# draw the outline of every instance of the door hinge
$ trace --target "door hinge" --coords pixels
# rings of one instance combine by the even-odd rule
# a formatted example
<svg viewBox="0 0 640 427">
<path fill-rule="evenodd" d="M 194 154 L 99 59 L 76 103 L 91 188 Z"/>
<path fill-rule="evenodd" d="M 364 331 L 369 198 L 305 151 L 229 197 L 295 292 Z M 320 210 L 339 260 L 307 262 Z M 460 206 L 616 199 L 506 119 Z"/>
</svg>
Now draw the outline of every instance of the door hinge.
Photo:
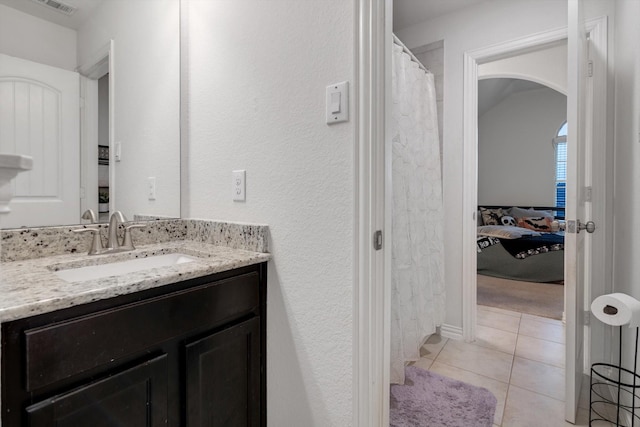
<svg viewBox="0 0 640 427">
<path fill-rule="evenodd" d="M 591 186 L 587 186 L 583 189 L 585 190 L 584 196 L 585 196 L 584 198 L 586 202 L 591 202 L 592 200 L 592 188 Z"/>
<path fill-rule="evenodd" d="M 587 73 L 588 77 L 593 77 L 593 61 L 591 60 L 589 60 L 587 64 Z"/>
<path fill-rule="evenodd" d="M 590 324 L 591 314 L 590 310 L 584 310 L 584 316 L 583 314 L 584 324 L 585 326 L 589 326 Z"/>
<path fill-rule="evenodd" d="M 373 239 L 373 246 L 375 250 L 381 250 L 383 245 L 383 238 L 382 231 L 378 230 L 374 232 Z"/>
</svg>

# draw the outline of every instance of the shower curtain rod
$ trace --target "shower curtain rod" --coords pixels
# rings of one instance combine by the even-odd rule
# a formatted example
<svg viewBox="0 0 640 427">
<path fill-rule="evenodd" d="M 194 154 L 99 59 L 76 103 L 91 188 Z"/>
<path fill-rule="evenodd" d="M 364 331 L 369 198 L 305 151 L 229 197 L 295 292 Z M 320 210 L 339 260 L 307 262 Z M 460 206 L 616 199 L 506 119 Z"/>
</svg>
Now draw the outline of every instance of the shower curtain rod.
<svg viewBox="0 0 640 427">
<path fill-rule="evenodd" d="M 412 60 L 418 64 L 419 68 L 428 73 L 431 73 L 429 69 L 424 66 L 416 57 L 406 46 L 394 33 L 393 35 L 392 33 L 394 42 L 400 46 L 403 50 L 406 53 L 410 56 Z"/>
</svg>

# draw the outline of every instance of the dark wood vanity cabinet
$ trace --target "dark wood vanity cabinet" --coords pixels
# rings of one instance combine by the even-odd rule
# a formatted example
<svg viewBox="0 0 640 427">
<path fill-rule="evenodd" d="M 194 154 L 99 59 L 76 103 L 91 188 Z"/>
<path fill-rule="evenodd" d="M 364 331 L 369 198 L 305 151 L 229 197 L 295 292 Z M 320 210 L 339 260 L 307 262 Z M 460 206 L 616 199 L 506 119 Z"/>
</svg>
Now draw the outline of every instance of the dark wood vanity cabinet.
<svg viewBox="0 0 640 427">
<path fill-rule="evenodd" d="M 2 425 L 40 427 L 183 426 L 187 427 L 246 426 L 266 426 L 266 265 L 265 263 L 87 304 L 2 324 Z"/>
</svg>

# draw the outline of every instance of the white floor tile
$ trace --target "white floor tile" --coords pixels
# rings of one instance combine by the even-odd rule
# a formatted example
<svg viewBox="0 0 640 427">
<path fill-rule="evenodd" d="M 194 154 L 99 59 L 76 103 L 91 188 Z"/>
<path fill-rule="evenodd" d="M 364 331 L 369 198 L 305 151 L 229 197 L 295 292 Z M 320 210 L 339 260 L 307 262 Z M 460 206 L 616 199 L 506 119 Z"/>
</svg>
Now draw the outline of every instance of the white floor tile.
<svg viewBox="0 0 640 427">
<path fill-rule="evenodd" d="M 565 342 L 565 329 L 564 325 L 560 324 L 541 321 L 539 317 L 535 318 L 532 316 L 528 316 L 521 319 L 520 324 L 519 334 L 564 344 Z"/>
<path fill-rule="evenodd" d="M 564 415 L 564 402 L 559 400 L 523 389 L 513 385 L 509 386 L 502 427 L 554 427 L 565 426 Z"/>
<path fill-rule="evenodd" d="M 499 351 L 459 341 L 449 340 L 436 359 L 436 362 L 440 362 L 450 366 L 457 367 L 504 382 L 508 382 L 511 370 L 513 356 Z"/>
<path fill-rule="evenodd" d="M 518 357 L 517 356 L 514 360 L 510 384 L 563 401 L 565 396 L 565 389 L 564 385 L 565 379 L 565 370 L 554 366 Z"/>
<path fill-rule="evenodd" d="M 523 313 L 521 318 L 530 318 L 533 320 L 559 325 L 564 325 L 562 321 L 557 319 L 553 319 L 545 317 L 539 316 Z"/>
<path fill-rule="evenodd" d="M 477 307 L 479 312 L 481 310 L 494 312 L 508 315 L 519 318 L 522 316 L 522 313 L 514 311 L 507 310 L 495 307 L 486 306 L 482 305 L 478 305 Z"/>
<path fill-rule="evenodd" d="M 515 355 L 520 357 L 545 363 L 558 367 L 564 368 L 565 364 L 565 345 L 522 335 L 519 335 L 518 338 Z"/>
<path fill-rule="evenodd" d="M 476 342 L 472 343 L 450 340 L 433 335 L 421 349 L 421 359 L 412 364 L 433 371 L 445 376 L 486 388 L 496 396 L 497 402 L 494 427 L 537 427 L 574 426 L 564 421 L 564 326 L 561 321 L 485 306 L 478 306 L 478 313 Z M 589 386 L 587 380 L 580 396 L 579 410 L 575 426 L 586 427 L 589 423 Z"/>
<path fill-rule="evenodd" d="M 500 351 L 513 355 L 514 353 L 518 334 L 480 325 L 477 325 L 476 332 L 476 340 L 474 344 Z"/>
<path fill-rule="evenodd" d="M 477 324 L 483 326 L 491 327 L 497 329 L 503 330 L 508 332 L 517 333 L 519 328 L 520 318 L 497 312 L 484 310 L 477 310 Z"/>
<path fill-rule="evenodd" d="M 425 370 L 429 370 L 434 360 L 426 358 L 423 357 L 418 360 L 414 362 L 413 362 L 409 364 Z"/>
</svg>

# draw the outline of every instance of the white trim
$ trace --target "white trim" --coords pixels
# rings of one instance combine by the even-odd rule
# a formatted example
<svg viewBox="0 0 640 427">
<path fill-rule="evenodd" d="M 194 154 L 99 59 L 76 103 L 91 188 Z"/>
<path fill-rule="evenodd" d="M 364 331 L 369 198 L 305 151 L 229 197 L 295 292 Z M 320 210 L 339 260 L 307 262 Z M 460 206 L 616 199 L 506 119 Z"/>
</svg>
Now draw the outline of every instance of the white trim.
<svg viewBox="0 0 640 427">
<path fill-rule="evenodd" d="M 92 80 L 96 80 L 109 73 L 109 92 L 108 96 L 109 108 L 109 151 L 110 155 L 109 168 L 109 211 L 114 213 L 115 209 L 116 192 L 115 185 L 115 162 L 114 158 L 115 152 L 115 57 L 115 43 L 112 38 L 109 42 L 95 52 L 90 61 L 77 68 L 78 73 Z M 85 121 L 84 125 L 88 124 Z"/>
<path fill-rule="evenodd" d="M 464 56 L 464 111 L 463 124 L 464 128 L 463 225 L 463 334 L 465 341 L 475 340 L 477 279 L 475 242 L 476 228 L 475 213 L 477 209 L 477 72 L 478 64 L 518 54 L 551 44 L 568 37 L 568 29 L 565 28 L 542 33 L 468 52 Z M 586 21 L 586 27 L 590 34 L 591 45 L 600 55 L 594 63 L 593 98 L 594 133 L 593 157 L 605 159 L 609 156 L 606 140 L 607 132 L 607 17 L 602 17 Z M 585 307 L 588 308 L 591 298 L 606 292 L 611 283 L 610 270 L 613 243 L 609 225 L 606 192 L 611 190 L 611 183 L 607 181 L 607 164 L 598 164 L 598 168 L 593 169 L 593 182 L 605 182 L 605 192 L 594 195 L 593 203 L 594 215 L 600 219 L 602 231 L 600 235 L 593 237 L 605 244 L 593 244 L 601 252 L 593 258 L 599 265 L 592 264 L 591 269 L 600 275 L 592 281 L 592 289 L 585 290 Z M 586 337 L 584 341 L 589 350 L 583 352 L 585 371 L 590 366 L 591 352 L 596 350 L 606 354 L 597 354 L 598 359 L 610 357 L 610 350 L 605 344 L 606 334 L 605 329 L 593 324 L 585 332 Z"/>
<path fill-rule="evenodd" d="M 592 181 L 602 183 L 603 192 L 592 192 L 592 201 L 589 205 L 591 218 L 585 218 L 596 221 L 598 232 L 591 235 L 591 288 L 585 290 L 585 310 L 589 310 L 591 301 L 596 297 L 611 291 L 612 282 L 611 269 L 606 265 L 612 265 L 613 243 L 613 236 L 608 225 L 613 222 L 607 217 L 607 200 L 606 195 L 609 191 L 613 191 L 613 183 L 607 179 L 607 165 L 605 160 L 601 162 L 593 162 Z M 607 144 L 607 63 L 608 41 L 608 27 L 607 16 L 586 20 L 586 28 L 589 33 L 590 43 L 590 58 L 593 62 L 592 93 L 593 114 L 591 120 L 593 128 L 592 141 L 592 155 L 594 159 L 606 159 L 611 156 L 607 154 L 610 144 Z M 584 364 L 585 374 L 589 375 L 589 368 L 592 360 L 608 360 L 611 356 L 611 349 L 605 342 L 606 330 L 604 325 L 600 322 L 593 322 L 589 325 L 590 333 L 585 338 L 585 345 L 590 350 L 584 352 Z"/>
<path fill-rule="evenodd" d="M 478 106 L 477 94 L 478 82 L 478 65 L 484 63 L 539 49 L 543 47 L 555 44 L 567 37 L 567 28 L 563 28 L 540 33 L 470 51 L 464 53 L 463 126 L 464 131 L 463 138 L 463 256 L 462 276 L 463 284 L 462 295 L 463 299 L 462 328 L 465 341 L 474 341 L 476 336 L 477 296 L 477 256 L 475 245 L 477 226 L 476 216 L 477 208 L 477 152 Z"/>
<path fill-rule="evenodd" d="M 109 73 L 109 148 L 109 158 L 109 212 L 111 213 L 115 212 L 117 196 L 116 185 L 116 166 L 115 155 L 116 151 L 115 142 L 115 106 L 116 102 L 115 95 L 116 84 L 115 80 L 116 76 L 115 69 L 115 43 L 113 39 L 109 43 L 108 67 Z"/>
<path fill-rule="evenodd" d="M 385 92 L 385 79 L 391 76 L 386 70 L 385 55 L 389 53 L 391 32 L 389 11 L 392 3 L 387 0 L 355 0 L 357 33 L 355 50 L 356 56 L 355 113 L 355 186 L 356 190 L 355 229 L 354 309 L 354 426 L 388 426 L 389 396 L 389 288 L 385 282 L 385 249 L 378 251 L 374 250 L 372 241 L 374 230 L 384 230 L 386 234 L 384 208 Z M 390 240 L 388 234 L 384 235 L 385 245 Z"/>
<path fill-rule="evenodd" d="M 477 303 L 477 253 L 475 247 L 477 228 L 477 129 L 477 114 L 478 102 L 477 98 L 478 74 L 478 65 L 476 59 L 468 53 L 464 53 L 463 120 L 464 124 L 463 133 L 464 144 L 463 149 L 463 184 L 464 188 L 463 195 L 463 252 L 462 256 L 463 262 L 462 278 L 463 282 L 462 295 L 462 334 L 465 341 L 470 342 L 475 341 L 476 331 Z"/>
<path fill-rule="evenodd" d="M 191 218 L 190 194 L 189 155 L 190 150 L 189 143 L 189 89 L 190 85 L 189 72 L 189 2 L 185 0 L 180 0 L 180 218 Z"/>
<path fill-rule="evenodd" d="M 113 40 L 99 48 L 92 56 L 91 59 L 81 66 L 77 68 L 77 71 L 88 78 L 96 80 L 103 76 L 109 72 L 109 59 L 112 47 Z"/>
<path fill-rule="evenodd" d="M 516 55 L 538 50 L 555 45 L 567 38 L 567 27 L 541 32 L 504 42 L 497 43 L 486 47 L 475 49 L 467 52 L 468 55 L 475 59 L 478 64 L 489 62 L 510 57 Z"/>
<path fill-rule="evenodd" d="M 446 324 L 442 324 L 440 328 L 440 337 L 447 338 L 455 340 L 464 340 L 463 329 L 460 327 L 454 326 Z"/>
<path fill-rule="evenodd" d="M 489 73 L 483 74 L 478 76 L 478 80 L 492 79 L 499 78 L 512 78 L 530 81 L 546 86 L 562 94 L 566 95 L 566 88 L 561 87 L 555 82 L 526 74 L 522 73 L 512 72 L 507 73 Z"/>
<path fill-rule="evenodd" d="M 98 211 L 98 128 L 98 84 L 97 80 L 80 75 L 80 91 L 81 97 L 80 120 L 80 185 L 81 189 L 80 206 L 80 215 L 88 209 L 92 209 L 97 215 Z"/>
</svg>

